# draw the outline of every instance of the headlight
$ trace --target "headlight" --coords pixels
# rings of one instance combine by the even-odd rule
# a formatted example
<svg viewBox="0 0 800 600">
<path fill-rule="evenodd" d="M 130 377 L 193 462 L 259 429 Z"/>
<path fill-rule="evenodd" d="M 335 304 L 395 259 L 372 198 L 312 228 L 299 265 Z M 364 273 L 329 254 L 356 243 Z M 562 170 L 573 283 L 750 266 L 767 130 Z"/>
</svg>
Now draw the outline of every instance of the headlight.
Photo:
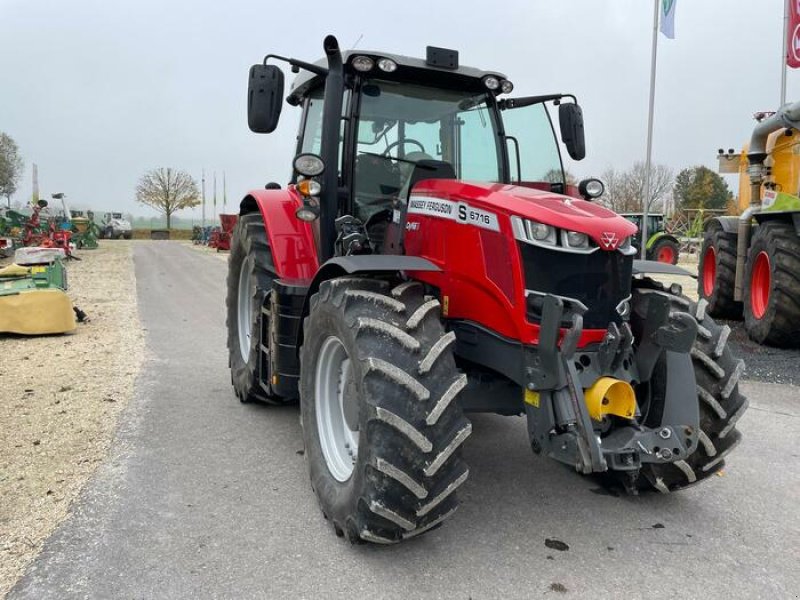
<svg viewBox="0 0 800 600">
<path fill-rule="evenodd" d="M 507 80 L 503 80 L 502 79 L 500 88 L 502 93 L 507 94 L 511 93 L 512 92 L 514 88 L 513 83 Z"/>
<path fill-rule="evenodd" d="M 389 73 L 394 72 L 397 68 L 397 64 L 393 60 L 386 58 L 380 58 L 377 62 L 378 68 L 383 71 Z"/>
<path fill-rule="evenodd" d="M 374 66 L 374 62 L 372 58 L 365 56 L 357 56 L 352 59 L 351 64 L 354 69 L 360 72 L 366 72 L 371 70 Z"/>
<path fill-rule="evenodd" d="M 562 230 L 561 235 L 562 246 L 575 249 L 583 249 L 589 247 L 589 242 L 587 234 L 573 231 Z"/>
<path fill-rule="evenodd" d="M 556 241 L 556 229 L 549 225 L 534 221 L 527 220 L 525 223 L 528 235 L 533 239 L 539 242 L 551 245 L 555 245 Z"/>
<path fill-rule="evenodd" d="M 486 88 L 492 91 L 497 90 L 500 86 L 500 81 L 497 77 L 490 75 L 483 78 L 483 82 Z"/>
<path fill-rule="evenodd" d="M 598 198 L 602 196 L 604 192 L 604 184 L 598 179 L 590 178 L 582 180 L 579 184 L 579 192 L 582 197 L 587 200 L 590 200 Z"/>
<path fill-rule="evenodd" d="M 320 213 L 318 204 L 312 199 L 305 198 L 302 206 L 296 210 L 296 218 L 305 222 L 312 222 L 318 218 Z"/>
<path fill-rule="evenodd" d="M 313 177 L 323 174 L 325 166 L 323 160 L 318 155 L 311 153 L 304 153 L 296 156 L 294 163 L 294 168 L 297 173 L 306 177 Z"/>
</svg>

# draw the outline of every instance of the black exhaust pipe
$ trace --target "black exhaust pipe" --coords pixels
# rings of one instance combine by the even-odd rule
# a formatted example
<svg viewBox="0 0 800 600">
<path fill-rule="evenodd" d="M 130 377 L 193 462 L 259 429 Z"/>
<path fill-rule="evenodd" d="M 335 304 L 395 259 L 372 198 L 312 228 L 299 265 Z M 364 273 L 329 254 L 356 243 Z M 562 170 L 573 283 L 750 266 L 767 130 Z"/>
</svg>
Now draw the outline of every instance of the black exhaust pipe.
<svg viewBox="0 0 800 600">
<path fill-rule="evenodd" d="M 336 236 L 335 223 L 338 214 L 339 202 L 338 158 L 340 125 L 344 87 L 343 66 L 341 53 L 337 39 L 332 34 L 324 38 L 323 48 L 328 61 L 328 72 L 325 84 L 321 147 L 320 153 L 325 165 L 325 171 L 322 177 L 322 191 L 320 199 L 320 238 L 319 261 L 321 265 L 333 256 Z"/>
</svg>

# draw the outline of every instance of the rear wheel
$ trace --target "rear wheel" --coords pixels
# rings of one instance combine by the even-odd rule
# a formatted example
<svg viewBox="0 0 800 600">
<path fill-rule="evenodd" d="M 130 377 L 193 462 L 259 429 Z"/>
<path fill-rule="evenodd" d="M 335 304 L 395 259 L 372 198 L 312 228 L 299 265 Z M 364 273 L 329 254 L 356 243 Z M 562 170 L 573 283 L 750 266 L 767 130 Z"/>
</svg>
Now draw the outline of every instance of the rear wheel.
<svg viewBox="0 0 800 600">
<path fill-rule="evenodd" d="M 697 321 L 699 326 L 698 335 L 691 353 L 694 368 L 700 415 L 699 444 L 694 453 L 685 460 L 663 465 L 649 464 L 643 465 L 637 485 L 641 489 L 653 488 L 664 493 L 677 490 L 704 480 L 724 467 L 724 458 L 741 442 L 741 435 L 735 425 L 747 409 L 748 401 L 740 392 L 738 384 L 744 369 L 744 362 L 734 357 L 729 349 L 728 340 L 731 330 L 727 325 L 718 325 L 707 313 L 707 302 L 702 299 L 697 303 L 691 302 L 685 297 L 669 294 L 665 291 L 650 291 L 650 293 L 663 293 L 669 296 L 673 312 L 689 312 Z M 634 303 L 641 300 L 641 291 L 634 296 Z M 663 394 L 653 393 L 651 399 L 663 397 Z M 659 407 L 650 407 L 655 412 L 660 415 Z M 659 378 L 654 376 L 654 382 Z"/>
<path fill-rule="evenodd" d="M 745 274 L 744 306 L 745 324 L 749 336 L 758 343 L 784 347 L 798 346 L 797 334 L 800 330 L 800 242 L 793 226 L 787 223 L 772 221 L 758 225 L 752 239 Z"/>
<path fill-rule="evenodd" d="M 742 314 L 742 303 L 734 300 L 737 245 L 737 235 L 732 232 L 725 232 L 721 227 L 717 226 L 706 231 L 700 256 L 698 275 L 698 295 L 707 301 L 709 314 L 718 318 L 739 319 Z"/>
<path fill-rule="evenodd" d="M 324 282 L 311 300 L 310 313 L 304 324 L 300 383 L 301 419 L 311 482 L 323 512 L 338 534 L 354 542 L 394 543 L 431 530 L 453 514 L 458 506 L 456 491 L 466 480 L 469 472 L 461 456 L 461 446 L 472 430 L 456 399 L 466 383 L 466 376 L 457 372 L 451 350 L 455 335 L 443 332 L 438 301 L 424 295 L 420 283 L 404 282 L 392 288 L 385 281 L 347 277 Z"/>
<path fill-rule="evenodd" d="M 669 264 L 677 264 L 679 256 L 679 246 L 674 240 L 663 237 L 655 241 L 648 253 L 651 260 Z"/>
<path fill-rule="evenodd" d="M 276 276 L 263 220 L 259 212 L 241 216 L 234 232 L 228 269 L 226 305 L 227 311 L 227 343 L 232 384 L 239 399 L 243 402 L 263 400 L 275 403 L 284 403 L 282 399 L 267 393 L 260 383 L 259 363 L 261 359 L 260 338 L 260 329 L 262 325 L 262 307 L 272 289 L 272 284 Z"/>
</svg>

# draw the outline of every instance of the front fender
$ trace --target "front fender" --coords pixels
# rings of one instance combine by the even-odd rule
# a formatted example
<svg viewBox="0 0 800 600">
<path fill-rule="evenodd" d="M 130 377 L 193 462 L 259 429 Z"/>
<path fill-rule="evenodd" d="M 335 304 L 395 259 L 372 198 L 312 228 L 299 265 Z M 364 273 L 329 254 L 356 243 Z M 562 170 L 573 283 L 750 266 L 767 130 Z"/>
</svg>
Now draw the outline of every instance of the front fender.
<svg viewBox="0 0 800 600">
<path fill-rule="evenodd" d="M 240 206 L 240 213 L 244 214 L 258 210 L 261 214 L 264 221 L 276 272 L 279 279 L 287 285 L 300 286 L 308 286 L 317 274 L 319 267 L 316 241 L 312 225 L 297 218 L 295 212 L 302 202 L 300 196 L 295 192 L 293 187 L 283 190 L 254 190 L 243 199 Z"/>
<path fill-rule="evenodd" d="M 662 239 L 667 239 L 679 245 L 679 243 L 676 237 L 663 231 L 661 231 L 652 235 L 649 239 L 646 245 L 646 249 L 650 251 L 656 242 Z"/>
</svg>

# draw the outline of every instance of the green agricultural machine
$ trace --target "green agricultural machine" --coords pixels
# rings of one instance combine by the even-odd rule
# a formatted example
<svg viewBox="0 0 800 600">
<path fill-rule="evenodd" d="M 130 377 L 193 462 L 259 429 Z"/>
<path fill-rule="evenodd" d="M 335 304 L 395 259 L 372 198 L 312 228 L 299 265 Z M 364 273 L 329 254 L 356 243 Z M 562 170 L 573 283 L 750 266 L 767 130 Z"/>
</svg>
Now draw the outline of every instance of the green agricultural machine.
<svg viewBox="0 0 800 600">
<path fill-rule="evenodd" d="M 85 215 L 84 211 L 76 210 L 70 210 L 72 229 L 72 239 L 77 249 L 96 249 L 98 246 L 98 240 L 101 236 L 101 231 L 98 225 L 94 221 L 93 214 L 91 210 Z"/>
<path fill-rule="evenodd" d="M 76 313 L 67 294 L 67 272 L 63 264 L 65 256 L 63 250 L 52 248 L 28 248 L 24 261 L 18 256 L 17 260 L 25 264 L 12 264 L 0 269 L 0 333 L 11 333 L 25 335 L 36 335 L 66 333 L 74 330 L 76 326 L 75 317 Z"/>
<path fill-rule="evenodd" d="M 646 244 L 646 259 L 669 264 L 677 264 L 679 256 L 679 242 L 677 238 L 665 230 L 663 214 L 648 214 L 647 228 L 648 238 Z M 626 213 L 620 215 L 638 226 L 638 231 L 633 241 L 633 245 L 641 253 L 641 236 L 643 217 L 643 213 Z"/>
</svg>

